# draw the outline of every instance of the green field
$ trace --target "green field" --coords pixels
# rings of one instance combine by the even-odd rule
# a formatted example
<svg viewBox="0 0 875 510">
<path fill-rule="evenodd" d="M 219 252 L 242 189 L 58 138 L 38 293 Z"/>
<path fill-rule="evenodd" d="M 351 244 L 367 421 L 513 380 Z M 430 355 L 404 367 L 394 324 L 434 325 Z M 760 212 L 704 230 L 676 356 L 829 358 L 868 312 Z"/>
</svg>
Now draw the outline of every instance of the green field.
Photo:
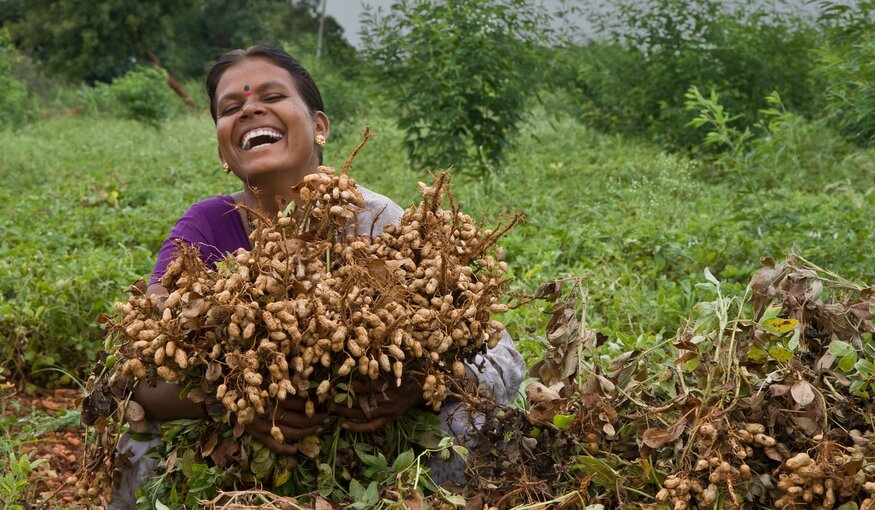
<svg viewBox="0 0 875 510">
<path fill-rule="evenodd" d="M 680 326 L 697 300 L 695 286 L 707 266 L 719 278 L 741 289 L 764 255 L 779 259 L 793 251 L 852 279 L 870 281 L 873 273 L 875 151 L 855 149 L 822 125 L 796 119 L 760 146 L 756 155 L 730 169 L 664 151 L 646 143 L 600 134 L 569 118 L 546 116 L 542 111 L 520 135 L 503 171 L 484 181 L 456 176 L 452 186 L 464 209 L 489 224 L 505 221 L 518 211 L 527 218 L 503 239 L 513 279 L 511 289 L 530 294 L 540 282 L 573 274 L 584 276 L 591 293 L 590 324 L 624 346 L 646 346 Z M 107 117 L 50 118 L 0 136 L 5 213 L 0 220 L 4 234 L 0 250 L 0 325 L 9 342 L 3 347 L 6 370 L 36 381 L 58 382 L 56 372 L 33 372 L 57 366 L 81 378 L 102 337 L 95 319 L 125 295 L 126 286 L 149 274 L 156 252 L 177 217 L 195 200 L 236 190 L 237 180 L 222 173 L 216 161 L 211 121 L 204 114 L 174 118 L 160 129 Z M 429 178 L 406 169 L 399 131 L 384 117 L 364 119 L 376 134 L 356 160 L 352 172 L 359 182 L 407 207 L 417 199 L 417 181 Z M 507 323 L 532 360 L 543 317 L 536 307 L 525 306 L 510 313 Z M 337 130 L 349 134 L 332 140 L 325 164 L 340 166 L 358 141 L 357 125 Z"/>
</svg>

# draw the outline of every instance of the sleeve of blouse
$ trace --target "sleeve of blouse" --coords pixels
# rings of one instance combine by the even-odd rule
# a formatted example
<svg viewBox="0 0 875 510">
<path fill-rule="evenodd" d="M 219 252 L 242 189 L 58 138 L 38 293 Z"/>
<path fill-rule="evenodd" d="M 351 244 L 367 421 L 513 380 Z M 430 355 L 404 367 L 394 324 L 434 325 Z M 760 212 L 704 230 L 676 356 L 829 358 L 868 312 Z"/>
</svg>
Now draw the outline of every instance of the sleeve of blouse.
<svg viewBox="0 0 875 510">
<path fill-rule="evenodd" d="M 477 356 L 471 366 L 477 378 L 479 388 L 492 394 L 495 398 L 497 403 L 505 405 L 512 403 L 515 399 L 520 385 L 524 377 L 526 368 L 525 363 L 521 355 L 516 349 L 514 343 L 509 334 L 505 331 L 495 348 L 487 350 L 486 354 Z"/>
<path fill-rule="evenodd" d="M 192 207 L 177 221 L 168 237 L 164 242 L 158 254 L 149 284 L 158 283 L 165 272 L 167 267 L 177 256 L 177 249 L 174 241 L 178 239 L 187 244 L 197 246 L 201 251 L 202 259 L 206 258 L 208 248 L 212 243 L 204 229 L 204 223 L 202 215 L 196 207 Z"/>
</svg>

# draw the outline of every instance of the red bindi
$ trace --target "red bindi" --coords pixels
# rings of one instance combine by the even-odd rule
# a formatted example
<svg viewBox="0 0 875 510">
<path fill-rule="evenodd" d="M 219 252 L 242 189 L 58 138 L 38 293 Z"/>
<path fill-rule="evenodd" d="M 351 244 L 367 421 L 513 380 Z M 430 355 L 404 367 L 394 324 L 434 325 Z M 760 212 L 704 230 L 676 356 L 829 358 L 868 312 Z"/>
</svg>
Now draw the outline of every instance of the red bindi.
<svg viewBox="0 0 875 510">
<path fill-rule="evenodd" d="M 247 83 L 247 85 L 244 85 L 244 96 L 247 97 L 251 96 L 252 94 L 251 90 L 250 92 L 250 87 Z"/>
</svg>

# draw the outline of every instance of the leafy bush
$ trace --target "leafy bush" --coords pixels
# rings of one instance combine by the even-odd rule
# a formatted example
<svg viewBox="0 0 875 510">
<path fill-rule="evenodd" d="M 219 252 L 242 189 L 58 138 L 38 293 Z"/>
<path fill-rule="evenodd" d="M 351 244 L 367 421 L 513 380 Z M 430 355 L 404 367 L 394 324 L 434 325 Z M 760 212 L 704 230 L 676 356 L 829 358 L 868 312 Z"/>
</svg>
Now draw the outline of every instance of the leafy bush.
<svg viewBox="0 0 875 510">
<path fill-rule="evenodd" d="M 178 100 L 172 91 L 167 85 L 167 72 L 154 67 L 140 67 L 115 80 L 109 85 L 102 85 L 97 88 L 104 88 L 111 100 L 112 107 L 115 113 L 122 117 L 139 121 L 153 126 L 157 126 L 172 116 L 178 108 Z"/>
<path fill-rule="evenodd" d="M 26 84 L 14 76 L 14 65 L 19 61 L 20 57 L 9 41 L 6 31 L 2 30 L 0 34 L 0 88 L 3 92 L 0 96 L 0 126 L 16 127 L 28 122 L 32 117 L 34 106 L 33 100 L 29 97 Z"/>
<path fill-rule="evenodd" d="M 315 59 L 315 38 L 308 37 L 304 34 L 297 43 L 284 45 L 284 49 L 302 63 L 317 83 L 325 105 L 326 113 L 330 119 L 333 138 L 348 130 L 355 132 L 361 131 L 366 123 L 362 120 L 361 125 L 350 125 L 368 110 L 372 108 L 379 95 L 373 84 L 364 78 L 360 68 L 353 65 L 343 65 L 323 54 L 319 60 Z"/>
<path fill-rule="evenodd" d="M 545 41 L 547 15 L 524 0 L 428 0 L 412 2 L 403 0 L 392 4 L 390 16 L 380 18 L 376 12 L 366 13 L 363 21 L 367 56 L 373 64 L 376 77 L 397 100 L 400 112 L 400 126 L 405 132 L 405 144 L 414 167 L 445 167 L 453 165 L 481 175 L 500 166 L 513 136 L 527 113 L 527 102 L 534 93 L 539 82 L 537 45 Z"/>
<path fill-rule="evenodd" d="M 763 100 L 771 91 L 778 90 L 789 109 L 810 115 L 819 109 L 819 88 L 816 82 L 812 52 L 819 42 L 817 29 L 799 14 L 792 12 L 767 11 L 765 7 L 749 7 L 731 11 L 715 0 L 651 0 L 647 2 L 624 0 L 610 11 L 595 11 L 592 15 L 599 37 L 582 47 L 569 49 L 563 60 L 567 63 L 563 73 L 572 84 L 581 114 L 599 128 L 648 136 L 670 147 L 691 147 L 698 143 L 701 134 L 683 127 L 688 122 L 684 94 L 693 84 L 705 90 L 714 89 L 727 108 L 742 115 L 742 128 L 754 125 L 757 110 L 766 106 Z"/>
<path fill-rule="evenodd" d="M 818 68 L 827 81 L 827 110 L 843 131 L 848 132 L 858 143 L 869 144 L 875 143 L 875 34 L 875 1 L 862 1 L 854 8 L 844 5 L 828 3 L 822 17 L 830 37 L 830 42 L 820 53 Z"/>
</svg>

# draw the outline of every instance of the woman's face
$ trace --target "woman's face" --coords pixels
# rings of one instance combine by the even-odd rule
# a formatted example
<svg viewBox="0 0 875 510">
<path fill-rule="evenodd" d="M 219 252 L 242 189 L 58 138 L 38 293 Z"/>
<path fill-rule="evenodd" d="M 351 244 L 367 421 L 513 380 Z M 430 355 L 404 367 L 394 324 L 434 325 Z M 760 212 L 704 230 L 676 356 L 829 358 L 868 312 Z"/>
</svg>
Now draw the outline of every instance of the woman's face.
<svg viewBox="0 0 875 510">
<path fill-rule="evenodd" d="M 233 65 L 224 72 L 216 88 L 217 121 L 216 128 L 219 156 L 243 182 L 260 181 L 274 174 L 289 176 L 288 172 L 300 179 L 318 166 L 318 153 L 315 138 L 319 133 L 327 138 L 329 126 L 327 117 L 321 112 L 310 112 L 289 72 L 265 58 L 253 57 Z"/>
</svg>

